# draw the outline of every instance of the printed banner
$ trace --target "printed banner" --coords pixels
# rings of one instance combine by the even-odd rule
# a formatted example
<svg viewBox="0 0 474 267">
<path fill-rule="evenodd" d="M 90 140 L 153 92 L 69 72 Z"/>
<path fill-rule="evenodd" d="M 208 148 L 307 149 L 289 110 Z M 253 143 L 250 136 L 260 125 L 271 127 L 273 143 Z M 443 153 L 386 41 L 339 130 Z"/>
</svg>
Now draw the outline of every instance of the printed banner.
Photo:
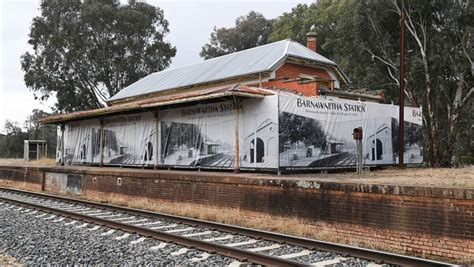
<svg viewBox="0 0 474 267">
<path fill-rule="evenodd" d="M 65 156 L 64 158 L 65 164 L 90 164 L 99 162 L 99 124 L 98 120 L 87 120 L 78 122 L 70 123 L 65 126 L 64 143 L 65 148 L 64 151 Z"/>
<path fill-rule="evenodd" d="M 156 154 L 157 141 L 156 130 L 156 121 L 151 112 L 128 115 L 108 117 L 104 119 L 104 164 L 113 165 L 128 165 L 132 166 L 153 165 L 157 163 Z"/>
<path fill-rule="evenodd" d="M 240 135 L 240 164 L 242 168 L 270 168 L 274 169 L 278 168 L 278 95 L 267 96 L 263 99 L 248 99 L 244 100 L 242 105 Z"/>
<path fill-rule="evenodd" d="M 398 147 L 398 106 L 338 99 L 310 98 L 287 94 L 280 94 L 279 123 L 279 149 L 280 167 L 291 168 L 346 168 L 356 165 L 356 143 L 352 136 L 353 128 L 363 127 L 363 157 L 364 165 L 393 164 L 398 163 L 399 154 Z M 405 148 L 404 155 L 405 163 L 419 163 L 423 162 L 421 109 L 413 108 L 405 108 Z"/>
<path fill-rule="evenodd" d="M 332 98 L 304 97 L 289 93 L 280 93 L 279 95 L 267 96 L 262 99 L 248 98 L 241 101 L 237 108 L 232 101 L 225 101 L 164 110 L 159 110 L 158 122 L 151 112 L 109 117 L 104 118 L 104 164 L 109 165 L 138 166 L 148 166 L 155 165 L 173 167 L 234 168 L 236 163 L 236 133 L 239 132 L 239 157 L 240 167 L 244 169 L 310 168 L 323 169 L 355 167 L 356 163 L 356 143 L 352 136 L 353 128 L 363 127 L 363 164 L 372 166 L 398 163 L 400 157 L 398 135 L 399 127 L 398 114 L 399 106 Z M 65 130 L 65 164 L 100 164 L 100 129 L 98 120 L 87 120 L 67 124 Z M 417 164 L 423 162 L 422 129 L 422 111 L 418 108 L 405 108 L 404 134 L 405 146 L 403 153 L 404 162 L 408 164 Z M 61 156 L 58 149 L 57 160 Z"/>
<path fill-rule="evenodd" d="M 235 105 L 231 102 L 220 102 L 209 104 L 202 104 L 181 108 L 164 110 L 160 111 L 161 147 L 161 151 L 160 164 L 165 166 L 192 167 L 233 168 L 235 159 Z"/>
</svg>

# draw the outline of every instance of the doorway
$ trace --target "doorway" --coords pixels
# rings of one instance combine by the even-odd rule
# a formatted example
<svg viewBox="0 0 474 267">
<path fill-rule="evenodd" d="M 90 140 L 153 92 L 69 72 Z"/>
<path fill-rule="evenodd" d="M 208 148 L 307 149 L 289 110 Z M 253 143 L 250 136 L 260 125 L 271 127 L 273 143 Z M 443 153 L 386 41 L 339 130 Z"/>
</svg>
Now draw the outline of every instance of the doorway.
<svg viewBox="0 0 474 267">
<path fill-rule="evenodd" d="M 254 163 L 255 161 L 255 156 L 256 158 L 256 163 L 260 163 L 263 162 L 264 152 L 265 151 L 264 147 L 264 143 L 262 139 L 258 138 L 257 139 L 257 144 L 255 147 L 255 139 L 251 141 L 250 158 L 250 163 Z M 256 152 L 255 150 L 256 147 Z"/>
<path fill-rule="evenodd" d="M 372 141 L 371 154 L 372 161 L 377 160 L 382 160 L 383 150 L 383 146 L 381 140 L 377 138 L 378 139 L 376 139 Z"/>
</svg>

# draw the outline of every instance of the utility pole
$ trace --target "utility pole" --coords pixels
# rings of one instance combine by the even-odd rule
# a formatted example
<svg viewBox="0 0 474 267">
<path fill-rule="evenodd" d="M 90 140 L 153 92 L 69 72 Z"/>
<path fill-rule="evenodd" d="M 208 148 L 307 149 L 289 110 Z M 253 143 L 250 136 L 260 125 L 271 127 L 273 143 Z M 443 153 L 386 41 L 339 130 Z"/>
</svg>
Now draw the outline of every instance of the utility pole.
<svg viewBox="0 0 474 267">
<path fill-rule="evenodd" d="M 400 76 L 399 80 L 400 88 L 400 93 L 399 116 L 399 166 L 402 170 L 404 167 L 404 110 L 404 73 L 405 57 L 404 53 L 405 47 L 405 13 L 402 9 L 401 13 L 400 26 Z"/>
</svg>

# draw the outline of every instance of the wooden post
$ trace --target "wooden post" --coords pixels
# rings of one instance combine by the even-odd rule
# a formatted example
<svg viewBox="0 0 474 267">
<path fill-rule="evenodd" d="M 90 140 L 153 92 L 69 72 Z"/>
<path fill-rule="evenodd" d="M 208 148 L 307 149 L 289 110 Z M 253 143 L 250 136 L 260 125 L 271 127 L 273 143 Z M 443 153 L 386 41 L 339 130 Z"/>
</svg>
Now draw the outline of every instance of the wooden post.
<svg viewBox="0 0 474 267">
<path fill-rule="evenodd" d="M 240 121 L 240 107 L 238 99 L 234 96 L 234 100 L 235 118 L 235 158 L 234 173 L 236 174 L 240 173 L 240 142 L 239 144 L 240 138 L 240 132 L 239 127 Z"/>
<path fill-rule="evenodd" d="M 39 141 L 36 145 L 36 160 L 39 160 L 40 156 L 40 148 Z"/>
<path fill-rule="evenodd" d="M 105 136 L 104 125 L 104 120 L 102 119 L 99 120 L 100 126 L 99 132 L 100 134 L 99 141 L 99 145 L 100 165 L 98 166 L 103 167 L 104 161 L 104 140 Z"/>
<path fill-rule="evenodd" d="M 61 164 L 59 165 L 63 166 L 65 165 L 64 160 L 65 160 L 64 149 L 64 143 L 65 145 L 64 138 L 65 124 L 61 124 L 60 126 L 61 132 L 61 142 L 60 147 L 61 145 L 60 149 L 61 157 Z"/>
<path fill-rule="evenodd" d="M 161 156 L 161 141 L 160 143 L 161 136 L 159 116 L 159 110 L 153 112 L 155 120 L 155 131 L 156 141 L 155 160 L 154 169 L 156 170 L 158 169 L 159 159 Z"/>
<path fill-rule="evenodd" d="M 44 154 L 45 156 L 46 159 L 48 156 L 47 151 L 48 153 L 48 144 L 47 143 L 43 143 L 44 144 L 45 152 Z"/>
</svg>

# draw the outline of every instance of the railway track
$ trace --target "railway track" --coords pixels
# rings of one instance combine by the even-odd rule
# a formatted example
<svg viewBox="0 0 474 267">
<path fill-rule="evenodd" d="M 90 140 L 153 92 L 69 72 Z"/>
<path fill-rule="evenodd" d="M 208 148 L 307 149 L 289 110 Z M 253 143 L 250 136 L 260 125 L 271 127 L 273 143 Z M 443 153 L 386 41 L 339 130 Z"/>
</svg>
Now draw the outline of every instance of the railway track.
<svg viewBox="0 0 474 267">
<path fill-rule="evenodd" d="M 452 266 L 451 264 L 407 256 L 360 248 L 259 230 L 170 215 L 75 199 L 40 193 L 0 187 L 0 202 L 35 210 L 61 217 L 66 217 L 72 220 L 79 221 L 139 235 L 143 238 L 153 238 L 166 243 L 175 244 L 191 249 L 202 251 L 203 255 L 219 255 L 235 259 L 230 265 L 236 266 L 249 263 L 263 265 L 294 266 L 386 266 L 395 265 L 428 266 Z"/>
</svg>

